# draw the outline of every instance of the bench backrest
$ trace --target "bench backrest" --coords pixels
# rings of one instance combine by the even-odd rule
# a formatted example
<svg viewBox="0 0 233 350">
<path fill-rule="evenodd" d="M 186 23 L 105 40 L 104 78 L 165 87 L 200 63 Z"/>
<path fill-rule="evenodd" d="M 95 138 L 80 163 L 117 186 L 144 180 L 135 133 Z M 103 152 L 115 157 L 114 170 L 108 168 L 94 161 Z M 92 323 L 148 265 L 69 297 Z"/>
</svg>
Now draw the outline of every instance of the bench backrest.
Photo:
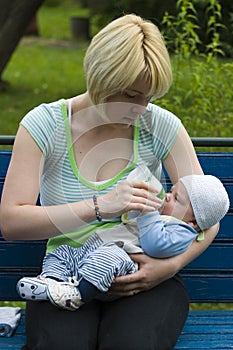
<svg viewBox="0 0 233 350">
<path fill-rule="evenodd" d="M 230 198 L 231 203 L 230 210 L 221 222 L 220 230 L 215 240 L 205 252 L 182 270 L 181 273 L 183 277 L 189 293 L 191 301 L 196 302 L 233 302 L 233 152 L 225 152 L 211 153 L 198 153 L 198 157 L 205 173 L 214 175 L 220 178 L 226 188 Z M 39 273 L 42 260 L 45 250 L 46 241 L 5 241 L 2 237 L 0 232 L 0 300 L 21 300 L 16 292 L 15 287 L 17 280 L 26 275 L 36 275 Z M 11 155 L 11 151 L 0 151 L 0 197 Z"/>
</svg>

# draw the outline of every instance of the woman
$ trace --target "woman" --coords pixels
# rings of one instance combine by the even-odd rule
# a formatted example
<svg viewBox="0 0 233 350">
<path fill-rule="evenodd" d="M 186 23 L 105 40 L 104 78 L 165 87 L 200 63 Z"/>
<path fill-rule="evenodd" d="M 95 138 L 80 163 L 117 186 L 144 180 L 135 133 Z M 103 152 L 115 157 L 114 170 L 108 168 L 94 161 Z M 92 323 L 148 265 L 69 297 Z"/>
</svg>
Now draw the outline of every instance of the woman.
<svg viewBox="0 0 233 350">
<path fill-rule="evenodd" d="M 161 204 L 154 195 L 154 188 L 143 181 L 126 181 L 127 176 L 135 166 L 144 163 L 160 178 L 162 162 L 173 184 L 182 176 L 203 173 L 190 139 L 179 119 L 169 112 L 149 103 L 153 99 L 164 96 L 173 81 L 169 56 L 157 26 L 134 15 L 126 15 L 110 23 L 94 37 L 87 51 L 84 64 L 88 91 L 73 98 L 39 106 L 30 112 L 21 122 L 16 138 L 2 198 L 1 219 L 1 229 L 6 239 L 48 239 L 47 252 L 64 243 L 75 247 L 82 245 L 97 227 L 106 228 L 118 224 L 120 215 L 130 210 L 155 210 Z M 185 321 L 188 310 L 188 297 L 177 272 L 209 246 L 218 231 L 217 225 L 206 231 L 205 240 L 201 242 L 194 242 L 186 252 L 175 257 L 166 259 L 154 259 L 144 255 L 132 255 L 133 260 L 139 264 L 139 270 L 134 274 L 117 278 L 110 290 L 111 294 L 122 298 L 108 302 L 96 300 L 74 312 L 62 311 L 46 302 L 27 302 L 27 344 L 24 349 L 58 350 L 87 349 L 133 349 L 173 349 Z M 41 206 L 35 206 L 40 191 Z"/>
</svg>

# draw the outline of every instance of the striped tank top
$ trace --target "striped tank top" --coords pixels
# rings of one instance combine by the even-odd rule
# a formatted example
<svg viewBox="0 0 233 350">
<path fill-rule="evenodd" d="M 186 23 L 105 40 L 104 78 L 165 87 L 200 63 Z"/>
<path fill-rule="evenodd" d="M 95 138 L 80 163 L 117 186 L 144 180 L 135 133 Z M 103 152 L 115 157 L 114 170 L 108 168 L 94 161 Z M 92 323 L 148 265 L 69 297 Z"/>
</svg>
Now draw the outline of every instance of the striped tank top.
<svg viewBox="0 0 233 350">
<path fill-rule="evenodd" d="M 95 194 L 98 195 L 106 193 L 113 189 L 121 181 L 126 179 L 128 175 L 137 165 L 144 164 L 149 167 L 150 171 L 159 179 L 161 179 L 162 173 L 162 162 L 166 157 L 176 139 L 180 125 L 180 120 L 170 112 L 155 105 L 149 103 L 145 114 L 140 116 L 134 126 L 134 141 L 133 154 L 130 163 L 121 172 L 111 179 L 100 183 L 91 182 L 82 177 L 76 164 L 73 152 L 69 118 L 66 105 L 66 101 L 62 99 L 54 102 L 40 105 L 32 110 L 22 119 L 21 123 L 28 131 L 44 155 L 45 159 L 40 188 L 40 198 L 41 204 L 46 206 L 64 204 L 83 200 L 91 197 Z M 62 244 L 67 244 L 74 247 L 79 247 L 86 241 L 88 237 L 96 231 L 97 227 L 105 228 L 109 228 L 119 223 L 120 219 L 103 220 L 101 223 L 93 222 L 88 224 L 71 232 L 64 233 L 48 240 L 47 247 L 47 252 L 51 251 Z"/>
</svg>

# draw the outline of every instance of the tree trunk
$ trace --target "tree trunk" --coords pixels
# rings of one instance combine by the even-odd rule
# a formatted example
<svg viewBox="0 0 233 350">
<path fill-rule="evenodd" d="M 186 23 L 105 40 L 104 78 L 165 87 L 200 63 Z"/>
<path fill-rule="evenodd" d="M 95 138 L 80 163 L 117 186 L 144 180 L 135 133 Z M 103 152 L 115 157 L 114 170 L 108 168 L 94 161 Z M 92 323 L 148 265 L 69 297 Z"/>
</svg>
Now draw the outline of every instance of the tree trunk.
<svg viewBox="0 0 233 350">
<path fill-rule="evenodd" d="M 19 42 L 20 38 L 24 35 L 25 31 L 31 20 L 44 0 L 0 0 L 0 9 L 1 7 L 0 16 L 0 82 L 2 81 L 1 77 L 4 70 L 11 56 Z"/>
</svg>

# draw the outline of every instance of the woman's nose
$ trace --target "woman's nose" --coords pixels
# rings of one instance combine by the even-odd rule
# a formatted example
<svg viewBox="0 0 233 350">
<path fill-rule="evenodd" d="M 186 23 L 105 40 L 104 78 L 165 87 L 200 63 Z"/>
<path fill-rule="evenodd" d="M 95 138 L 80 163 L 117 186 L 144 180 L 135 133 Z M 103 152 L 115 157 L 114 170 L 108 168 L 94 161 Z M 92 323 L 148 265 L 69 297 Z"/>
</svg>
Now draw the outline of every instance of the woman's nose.
<svg viewBox="0 0 233 350">
<path fill-rule="evenodd" d="M 132 107 L 131 111 L 136 114 L 143 115 L 146 111 L 146 107 L 147 105 L 136 104 Z"/>
<path fill-rule="evenodd" d="M 165 200 L 167 202 L 171 201 L 170 200 L 170 193 L 166 193 Z"/>
</svg>

